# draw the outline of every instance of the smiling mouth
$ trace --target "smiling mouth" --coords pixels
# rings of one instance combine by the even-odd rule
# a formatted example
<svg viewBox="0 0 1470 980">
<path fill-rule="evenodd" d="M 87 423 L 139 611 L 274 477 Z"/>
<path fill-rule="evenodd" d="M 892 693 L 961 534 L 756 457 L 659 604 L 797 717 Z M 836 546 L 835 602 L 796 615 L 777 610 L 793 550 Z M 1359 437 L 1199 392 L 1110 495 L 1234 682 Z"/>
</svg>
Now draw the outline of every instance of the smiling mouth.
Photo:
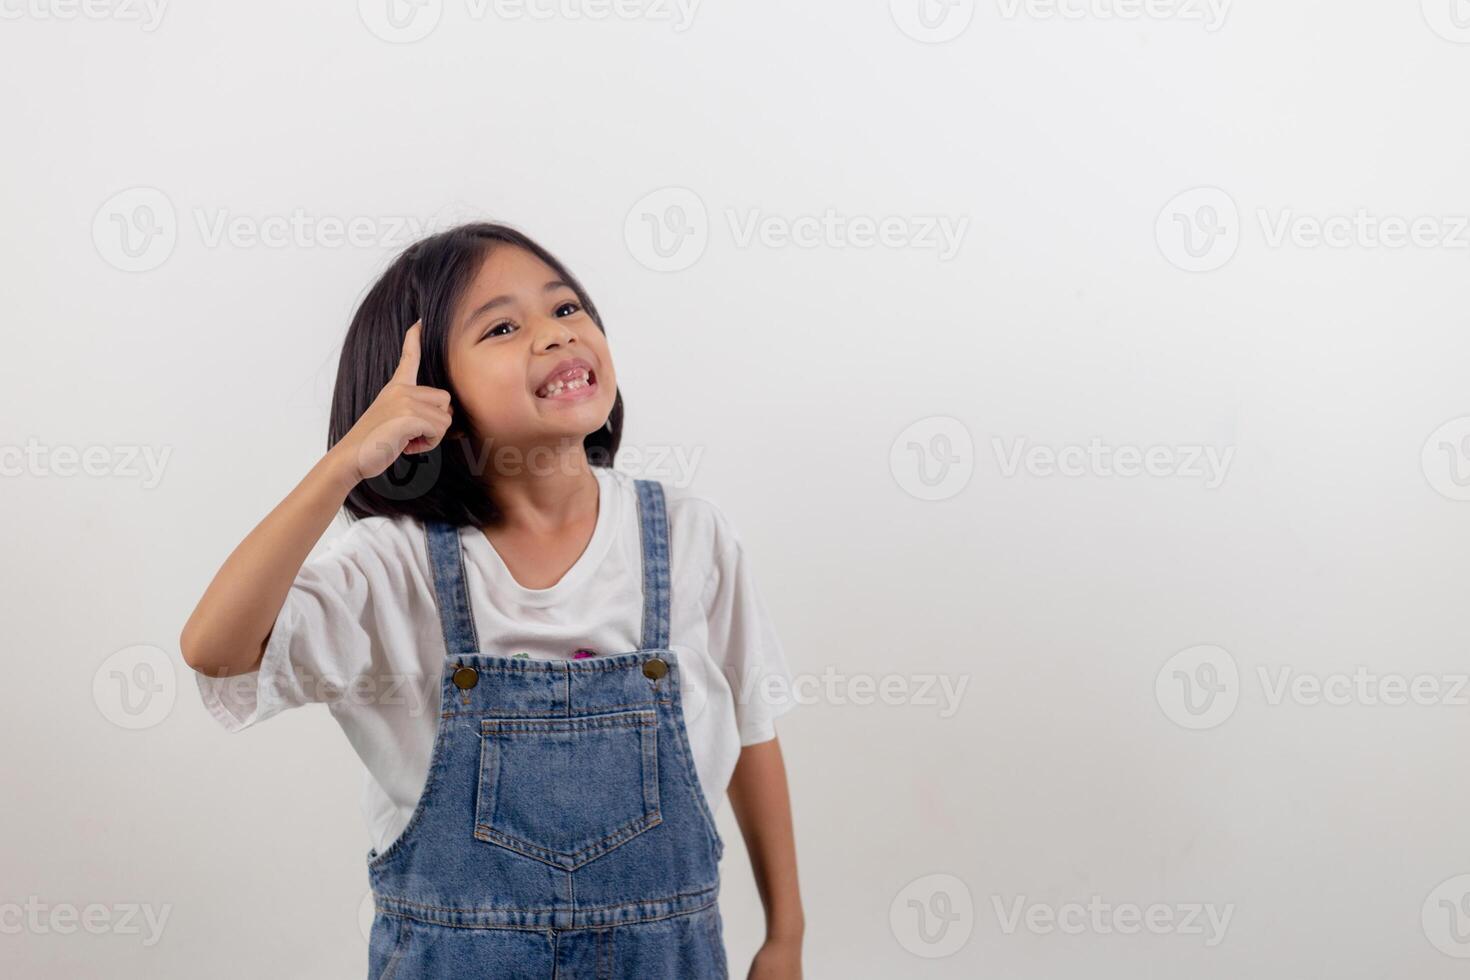
<svg viewBox="0 0 1470 980">
<path fill-rule="evenodd" d="M 537 398 L 551 398 L 566 397 L 596 386 L 595 372 L 585 368 L 579 368 L 563 374 L 548 382 L 535 392 Z"/>
</svg>

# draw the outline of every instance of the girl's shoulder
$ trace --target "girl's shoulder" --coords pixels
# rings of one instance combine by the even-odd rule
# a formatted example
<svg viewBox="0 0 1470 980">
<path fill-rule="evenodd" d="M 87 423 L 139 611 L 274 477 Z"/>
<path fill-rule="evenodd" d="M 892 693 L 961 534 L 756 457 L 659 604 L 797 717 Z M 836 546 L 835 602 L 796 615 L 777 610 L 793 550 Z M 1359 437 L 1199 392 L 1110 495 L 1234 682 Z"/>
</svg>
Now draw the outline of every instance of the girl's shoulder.
<svg viewBox="0 0 1470 980">
<path fill-rule="evenodd" d="M 684 553 L 710 555 L 716 558 L 728 554 L 739 545 L 740 540 L 734 525 L 722 507 L 708 494 L 693 487 L 662 479 L 657 479 L 664 492 L 672 548 L 679 549 L 682 543 Z"/>
<path fill-rule="evenodd" d="M 364 570 L 416 561 L 428 550 L 424 540 L 424 528 L 421 522 L 409 516 L 372 516 L 347 521 L 344 528 L 341 523 L 334 525 L 341 529 L 331 536 L 322 539 L 307 561 L 307 565 L 334 564 L 353 564 Z"/>
<path fill-rule="evenodd" d="M 724 508 L 705 492 L 659 480 L 664 486 L 667 505 L 671 560 L 675 580 L 683 583 L 683 588 L 676 586 L 675 591 L 698 597 L 699 604 L 707 614 L 720 609 L 728 616 L 734 609 L 747 610 L 755 594 L 752 568 L 741 535 Z"/>
</svg>

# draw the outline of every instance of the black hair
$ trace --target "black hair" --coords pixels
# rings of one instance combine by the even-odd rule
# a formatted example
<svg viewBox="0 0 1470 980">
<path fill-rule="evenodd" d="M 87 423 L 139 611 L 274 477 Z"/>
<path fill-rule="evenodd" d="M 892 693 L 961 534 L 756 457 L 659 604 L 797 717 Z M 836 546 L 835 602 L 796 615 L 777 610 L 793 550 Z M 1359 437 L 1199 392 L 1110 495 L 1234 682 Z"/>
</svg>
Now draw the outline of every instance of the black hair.
<svg viewBox="0 0 1470 980">
<path fill-rule="evenodd" d="M 452 314 L 489 251 L 502 244 L 520 247 L 546 263 L 577 294 L 578 302 L 605 335 L 606 331 L 595 305 L 579 282 L 550 252 L 516 229 L 495 222 L 466 223 L 415 242 L 399 255 L 368 291 L 354 315 L 343 344 L 330 413 L 328 448 L 336 445 L 366 411 L 391 378 L 399 362 L 406 332 L 421 319 L 419 384 L 449 390 L 453 400 L 453 422 L 443 441 L 426 453 L 401 455 L 383 474 L 357 484 L 343 503 L 352 518 L 408 516 L 462 525 L 490 526 L 498 523 L 503 515 L 492 499 L 483 461 L 488 451 L 476 445 L 472 426 L 449 379 L 446 357 Z M 591 465 L 611 467 L 622 435 L 623 399 L 619 390 L 607 424 L 585 437 L 583 445 Z"/>
</svg>

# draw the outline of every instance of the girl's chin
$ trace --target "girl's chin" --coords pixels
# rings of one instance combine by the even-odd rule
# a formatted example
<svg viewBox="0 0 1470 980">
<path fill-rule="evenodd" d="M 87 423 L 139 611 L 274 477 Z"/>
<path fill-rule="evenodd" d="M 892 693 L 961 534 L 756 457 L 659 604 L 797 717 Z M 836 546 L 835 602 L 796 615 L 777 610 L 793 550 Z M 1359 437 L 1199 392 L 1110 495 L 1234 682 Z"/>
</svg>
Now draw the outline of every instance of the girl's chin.
<svg viewBox="0 0 1470 980">
<path fill-rule="evenodd" d="M 594 433 L 605 424 L 609 410 L 599 413 L 594 406 L 589 405 L 580 410 L 568 410 L 542 414 L 537 420 L 536 429 L 550 437 L 574 437 L 580 439 Z"/>
</svg>

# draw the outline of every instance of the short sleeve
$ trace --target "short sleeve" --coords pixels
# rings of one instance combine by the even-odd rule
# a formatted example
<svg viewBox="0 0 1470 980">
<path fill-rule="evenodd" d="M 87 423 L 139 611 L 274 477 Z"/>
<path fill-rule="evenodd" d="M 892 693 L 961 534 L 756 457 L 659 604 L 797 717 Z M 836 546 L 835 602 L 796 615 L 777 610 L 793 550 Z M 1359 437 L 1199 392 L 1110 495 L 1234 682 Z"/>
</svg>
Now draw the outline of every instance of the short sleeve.
<svg viewBox="0 0 1470 980">
<path fill-rule="evenodd" d="M 775 719 L 795 706 L 791 677 L 783 647 L 756 583 L 750 558 L 730 526 L 722 520 L 718 556 L 705 589 L 704 605 L 708 618 L 709 654 L 730 683 L 734 698 L 741 745 L 751 745 L 775 738 Z"/>
<path fill-rule="evenodd" d="M 354 559 L 359 527 L 355 527 L 339 538 L 323 553 L 308 560 L 299 571 L 274 624 L 258 670 L 221 678 L 195 672 L 202 701 L 212 716 L 230 732 L 239 731 L 293 707 L 311 703 L 332 703 L 370 670 L 373 654 L 371 595 L 368 579 Z"/>
</svg>

